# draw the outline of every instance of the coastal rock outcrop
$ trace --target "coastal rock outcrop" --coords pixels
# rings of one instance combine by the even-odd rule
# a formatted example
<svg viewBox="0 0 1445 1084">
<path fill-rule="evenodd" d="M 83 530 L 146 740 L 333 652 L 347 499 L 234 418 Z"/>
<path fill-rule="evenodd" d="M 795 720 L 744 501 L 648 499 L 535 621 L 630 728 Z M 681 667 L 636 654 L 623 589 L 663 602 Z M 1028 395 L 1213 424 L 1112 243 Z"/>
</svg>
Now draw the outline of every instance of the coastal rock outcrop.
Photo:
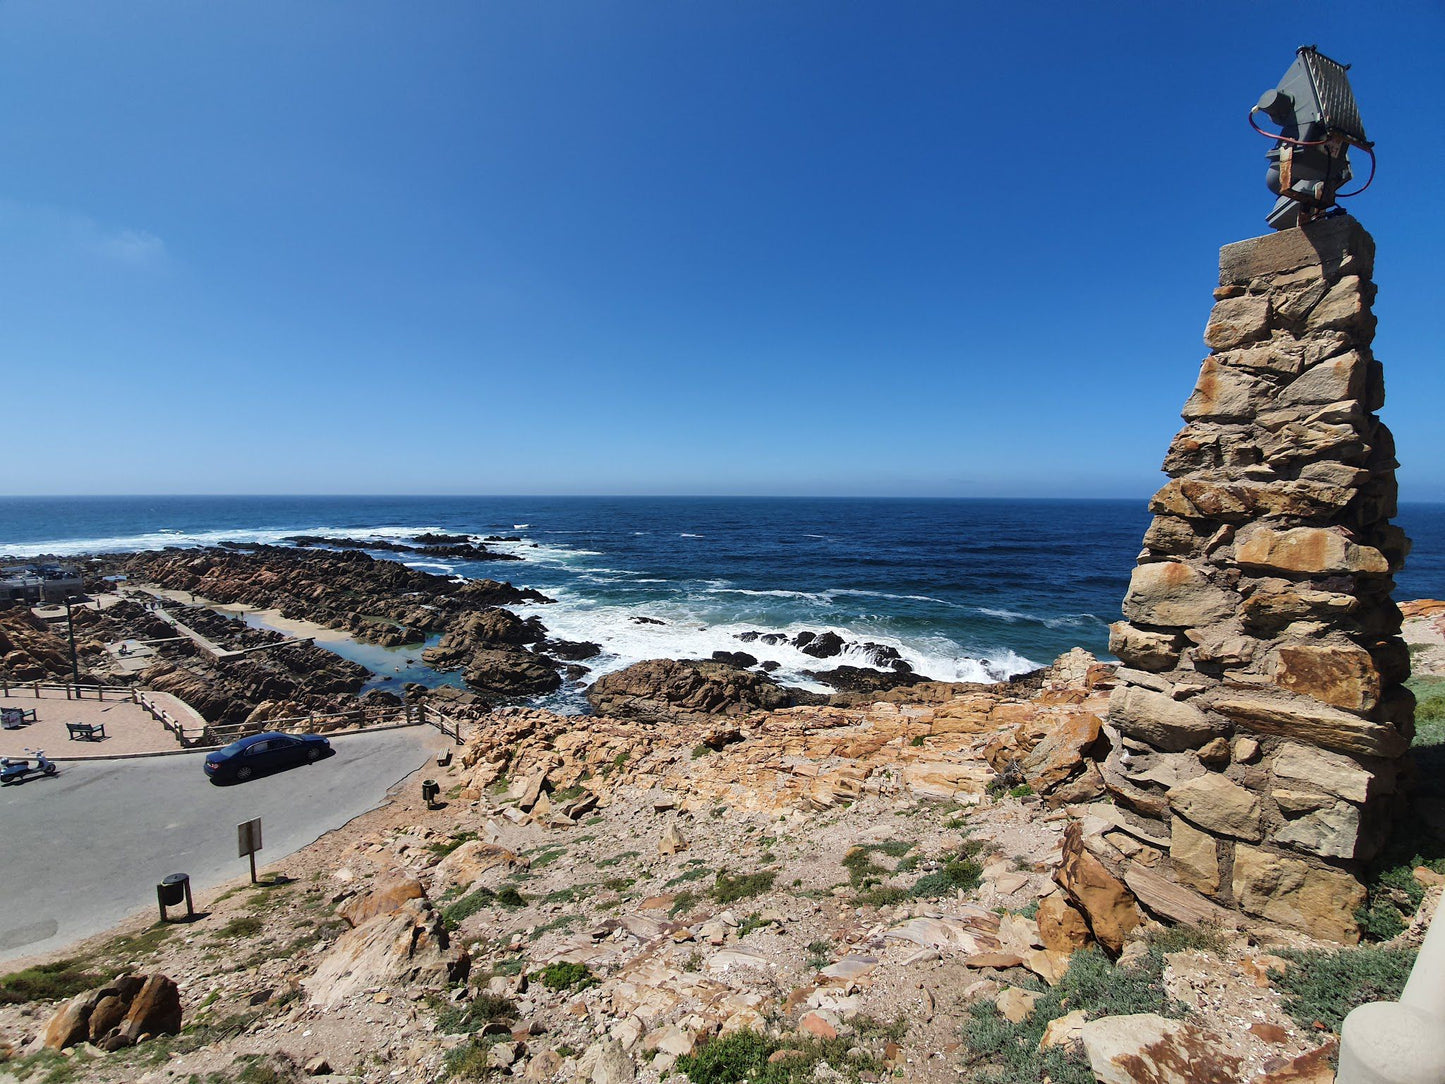
<svg viewBox="0 0 1445 1084">
<path fill-rule="evenodd" d="M 505 646 L 518 647 L 539 642 L 545 635 L 545 630 L 536 618 L 522 619 L 510 611 L 496 607 L 488 607 L 459 619 L 453 623 L 436 646 L 424 650 L 422 657 L 427 664 L 437 669 L 447 669 L 465 665 L 478 649 Z"/>
<path fill-rule="evenodd" d="M 1170 479 L 1149 502 L 1154 515 L 1109 645 L 1122 661 L 1104 729 L 1108 742 L 1100 776 L 1134 840 L 1153 840 L 1152 871 L 1199 895 L 1198 904 L 1239 909 L 1338 941 L 1358 938 L 1353 912 L 1365 899 L 1357 874 L 1383 843 L 1396 802 L 1397 763 L 1413 735 L 1413 698 L 1402 685 L 1410 670 L 1390 576 L 1402 566 L 1410 542 L 1390 521 L 1396 510 L 1395 443 L 1376 413 L 1384 402 L 1383 368 L 1371 355 L 1374 242 L 1352 218 L 1343 216 L 1225 247 L 1206 341 L 1213 349 L 1183 410 L 1184 424 L 1163 461 Z M 1100 848 L 1111 878 L 1133 886 L 1139 860 Z M 1066 883 L 1072 898 L 1097 925 L 1088 900 Z"/>
<path fill-rule="evenodd" d="M 518 648 L 503 647 L 479 649 L 472 654 L 463 671 L 463 677 L 469 687 L 481 693 L 501 697 L 522 697 L 540 695 L 556 691 L 562 683 L 557 664 L 549 658 Z"/>
<path fill-rule="evenodd" d="M 599 678 L 588 690 L 588 700 L 599 714 L 664 721 L 693 716 L 734 715 L 789 706 L 795 702 L 795 692 L 782 688 L 765 675 L 739 669 L 728 663 L 706 660 L 684 661 L 662 659 L 645 661 Z"/>
<path fill-rule="evenodd" d="M 188 592 L 221 603 L 276 609 L 287 618 L 306 620 L 345 631 L 361 639 L 391 646 L 422 641 L 427 634 L 445 631 L 457 617 L 487 607 L 551 601 L 540 593 L 491 580 L 459 581 L 410 568 L 396 561 L 378 560 L 357 549 L 340 550 L 256 545 L 242 549 L 169 550 L 136 554 L 119 563 L 132 578 L 148 581 L 168 589 Z"/>
</svg>

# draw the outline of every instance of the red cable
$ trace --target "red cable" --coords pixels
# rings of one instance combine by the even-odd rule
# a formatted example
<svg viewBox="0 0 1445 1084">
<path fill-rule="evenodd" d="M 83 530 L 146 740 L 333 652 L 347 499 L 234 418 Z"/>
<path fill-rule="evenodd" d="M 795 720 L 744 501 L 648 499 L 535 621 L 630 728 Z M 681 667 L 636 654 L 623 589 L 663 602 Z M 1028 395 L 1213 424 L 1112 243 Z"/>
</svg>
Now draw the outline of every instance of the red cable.
<svg viewBox="0 0 1445 1084">
<path fill-rule="evenodd" d="M 1247 119 L 1251 127 L 1259 134 L 1267 138 L 1280 141 L 1299 146 L 1319 146 L 1329 142 L 1328 138 L 1316 141 L 1305 141 L 1268 132 L 1258 127 L 1253 120 L 1254 113 L 1260 109 L 1256 106 L 1251 109 Z"/>
<path fill-rule="evenodd" d="M 1376 157 L 1374 152 L 1371 148 L 1365 147 L 1361 147 L 1371 156 L 1371 169 L 1366 181 L 1361 187 L 1350 193 L 1336 193 L 1336 198 L 1348 198 L 1359 194 L 1366 190 L 1372 182 L 1376 169 Z"/>
</svg>

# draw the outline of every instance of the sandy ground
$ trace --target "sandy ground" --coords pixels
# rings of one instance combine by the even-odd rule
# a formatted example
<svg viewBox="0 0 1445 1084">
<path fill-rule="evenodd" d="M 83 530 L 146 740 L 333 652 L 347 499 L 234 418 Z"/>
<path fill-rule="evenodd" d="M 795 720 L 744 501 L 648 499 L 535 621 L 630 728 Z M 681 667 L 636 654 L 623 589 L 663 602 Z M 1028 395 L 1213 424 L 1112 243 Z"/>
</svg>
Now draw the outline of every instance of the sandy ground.
<svg viewBox="0 0 1445 1084">
<path fill-rule="evenodd" d="M 98 757 L 179 750 L 180 746 L 174 735 L 140 706 L 129 701 L 129 689 L 116 689 L 103 701 L 91 698 L 81 700 L 67 699 L 63 691 L 42 689 L 39 698 L 16 687 L 10 696 L 0 698 L 0 707 L 35 710 L 37 720 L 18 729 L 0 730 L 0 756 L 23 756 L 26 748 L 43 748 L 54 760 L 76 757 Z M 205 725 L 191 708 L 170 694 L 147 691 L 146 696 L 190 727 Z M 86 723 L 105 726 L 106 739 L 94 741 L 71 739 L 66 723 Z"/>
<path fill-rule="evenodd" d="M 348 633 L 308 621 L 283 617 L 279 610 L 257 607 L 242 603 L 218 603 L 185 591 L 167 589 L 151 586 L 133 585 L 134 590 L 163 600 L 192 605 L 203 605 L 218 612 L 233 614 L 254 614 L 269 627 L 292 636 L 330 642 L 345 641 L 353 639 Z"/>
<path fill-rule="evenodd" d="M 1412 672 L 1417 676 L 1445 676 L 1445 607 L 1437 611 L 1406 618 L 1402 632 L 1403 638 L 1411 647 Z"/>
</svg>

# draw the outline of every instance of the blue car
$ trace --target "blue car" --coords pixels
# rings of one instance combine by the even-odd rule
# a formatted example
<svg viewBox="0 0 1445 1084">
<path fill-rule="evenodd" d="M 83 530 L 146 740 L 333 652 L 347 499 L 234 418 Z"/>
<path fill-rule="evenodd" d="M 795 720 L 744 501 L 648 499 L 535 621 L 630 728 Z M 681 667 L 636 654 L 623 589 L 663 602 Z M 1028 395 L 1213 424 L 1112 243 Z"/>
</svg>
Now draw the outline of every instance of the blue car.
<svg viewBox="0 0 1445 1084">
<path fill-rule="evenodd" d="M 320 735 L 297 735 L 274 732 L 267 732 L 244 737 L 223 748 L 207 754 L 204 765 L 205 774 L 214 782 L 244 781 L 259 775 L 317 761 L 333 754 L 329 741 Z"/>
</svg>

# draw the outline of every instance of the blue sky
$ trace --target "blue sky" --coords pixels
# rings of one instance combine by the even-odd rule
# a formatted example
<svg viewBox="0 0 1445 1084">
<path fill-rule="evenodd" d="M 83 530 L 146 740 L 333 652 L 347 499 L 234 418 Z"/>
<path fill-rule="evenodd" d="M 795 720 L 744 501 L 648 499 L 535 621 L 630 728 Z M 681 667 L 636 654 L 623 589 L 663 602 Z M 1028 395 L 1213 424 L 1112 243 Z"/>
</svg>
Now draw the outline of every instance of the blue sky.
<svg viewBox="0 0 1445 1084">
<path fill-rule="evenodd" d="M 1404 500 L 1445 500 L 1445 441 L 1441 437 L 1445 141 L 1435 131 L 1445 91 L 1445 11 L 1440 4 L 1020 4 L 789 2 L 70 3 L 11 1 L 0 6 L 0 343 L 8 426 L 0 493 L 656 493 L 1145 496 L 1197 372 L 1219 245 L 1266 231 L 1265 149 L 1243 116 L 1305 41 L 1346 62 L 1382 167 L 1372 189 L 1350 205 L 1378 242 L 1379 332 Z"/>
</svg>

